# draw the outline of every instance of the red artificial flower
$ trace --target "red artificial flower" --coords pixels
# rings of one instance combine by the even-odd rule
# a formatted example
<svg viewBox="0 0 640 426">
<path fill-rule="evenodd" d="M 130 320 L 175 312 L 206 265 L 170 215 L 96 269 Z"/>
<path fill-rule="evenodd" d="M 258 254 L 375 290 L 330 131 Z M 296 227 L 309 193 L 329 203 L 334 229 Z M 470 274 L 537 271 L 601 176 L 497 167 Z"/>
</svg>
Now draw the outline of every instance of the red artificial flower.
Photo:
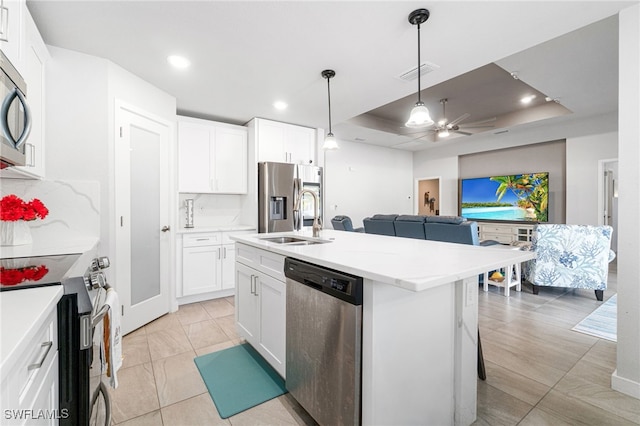
<svg viewBox="0 0 640 426">
<path fill-rule="evenodd" d="M 34 199 L 28 202 L 25 202 L 20 198 L 13 194 L 11 194 L 4 197 L 0 200 L 0 220 L 5 221 L 14 221 L 21 220 L 30 221 L 38 218 L 43 219 L 48 215 L 49 211 L 39 199 Z"/>
<path fill-rule="evenodd" d="M 0 284 L 8 286 L 11 286 L 19 284 L 25 281 L 37 281 L 41 279 L 49 272 L 47 267 L 43 265 L 38 266 L 31 266 L 23 268 L 9 269 L 0 266 Z"/>
</svg>

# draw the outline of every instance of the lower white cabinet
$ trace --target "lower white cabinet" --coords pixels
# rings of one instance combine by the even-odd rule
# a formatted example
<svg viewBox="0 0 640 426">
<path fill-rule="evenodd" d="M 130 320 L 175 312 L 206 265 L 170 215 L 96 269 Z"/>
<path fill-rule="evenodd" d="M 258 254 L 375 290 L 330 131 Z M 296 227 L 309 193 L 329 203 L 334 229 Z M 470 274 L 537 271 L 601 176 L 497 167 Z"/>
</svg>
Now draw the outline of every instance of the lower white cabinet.
<svg viewBox="0 0 640 426">
<path fill-rule="evenodd" d="M 238 333 L 260 353 L 282 377 L 285 377 L 286 339 L 286 283 L 268 273 L 269 269 L 262 267 L 260 263 L 248 261 L 244 257 L 237 261 L 235 270 L 236 276 L 236 320 Z M 264 253 L 269 255 L 265 258 L 284 265 L 284 257 L 239 244 L 242 250 L 255 251 L 255 260 L 263 258 Z"/>
<path fill-rule="evenodd" d="M 57 311 L 54 304 L 54 309 L 49 313 L 45 322 L 30 341 L 14 366 L 6 366 L 10 376 L 1 384 L 0 390 L 2 410 L 2 425 L 53 425 L 58 424 L 57 417 L 65 414 L 59 412 L 59 399 L 58 394 L 59 378 L 57 328 Z"/>
<path fill-rule="evenodd" d="M 222 290 L 221 279 L 222 268 L 221 253 L 221 247 L 217 245 L 210 246 L 188 247 L 183 247 L 183 295 L 187 296 L 206 292 Z"/>
<path fill-rule="evenodd" d="M 235 246 L 228 236 L 234 234 L 254 231 L 234 231 L 230 232 L 208 232 L 183 234 L 182 239 L 182 246 L 181 261 L 178 266 L 179 275 L 178 280 L 178 297 L 206 295 L 202 300 L 232 295 L 228 292 L 235 287 L 235 277 L 234 273 L 235 261 Z M 185 303 L 193 302 L 195 300 L 189 300 Z M 215 292 L 221 292 L 217 297 Z"/>
</svg>

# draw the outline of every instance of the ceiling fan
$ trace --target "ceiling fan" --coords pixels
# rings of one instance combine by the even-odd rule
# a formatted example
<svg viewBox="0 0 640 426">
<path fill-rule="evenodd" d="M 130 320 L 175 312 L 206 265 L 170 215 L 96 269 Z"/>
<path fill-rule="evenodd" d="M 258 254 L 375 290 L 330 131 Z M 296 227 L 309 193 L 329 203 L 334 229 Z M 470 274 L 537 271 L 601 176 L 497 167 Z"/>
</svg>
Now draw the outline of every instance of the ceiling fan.
<svg viewBox="0 0 640 426">
<path fill-rule="evenodd" d="M 446 104 L 448 101 L 447 97 L 439 100 L 442 105 L 442 117 L 432 128 L 428 129 L 426 133 L 416 138 L 419 139 L 424 137 L 431 133 L 435 134 L 436 138 L 432 141 L 436 142 L 440 138 L 446 138 L 452 133 L 462 134 L 468 136 L 474 134 L 469 132 L 464 131 L 464 129 L 477 128 L 486 128 L 495 127 L 492 125 L 479 125 L 482 124 L 497 120 L 495 117 L 473 123 L 469 123 L 465 125 L 460 125 L 460 123 L 471 116 L 469 113 L 465 113 L 451 121 L 448 121 L 446 117 Z"/>
</svg>

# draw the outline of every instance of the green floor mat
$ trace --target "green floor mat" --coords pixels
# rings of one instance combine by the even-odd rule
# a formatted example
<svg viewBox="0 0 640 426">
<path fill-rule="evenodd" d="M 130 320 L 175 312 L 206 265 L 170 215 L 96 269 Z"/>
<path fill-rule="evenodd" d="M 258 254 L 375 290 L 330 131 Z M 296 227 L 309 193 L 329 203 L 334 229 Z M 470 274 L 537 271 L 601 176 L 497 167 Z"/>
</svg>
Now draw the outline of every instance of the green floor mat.
<svg viewBox="0 0 640 426">
<path fill-rule="evenodd" d="M 247 343 L 195 358 L 194 361 L 216 406 L 221 418 L 225 419 L 276 397 L 286 393 L 284 379 Z"/>
</svg>

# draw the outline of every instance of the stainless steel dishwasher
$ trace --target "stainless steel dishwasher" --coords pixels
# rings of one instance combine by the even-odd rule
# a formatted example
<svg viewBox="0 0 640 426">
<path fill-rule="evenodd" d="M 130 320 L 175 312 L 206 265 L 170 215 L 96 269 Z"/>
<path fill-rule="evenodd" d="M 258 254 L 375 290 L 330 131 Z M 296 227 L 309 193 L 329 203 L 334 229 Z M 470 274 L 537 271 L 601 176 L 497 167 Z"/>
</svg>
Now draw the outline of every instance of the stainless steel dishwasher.
<svg viewBox="0 0 640 426">
<path fill-rule="evenodd" d="M 286 293 L 286 387 L 291 394 L 320 425 L 356 425 L 361 423 L 361 361 L 362 331 L 362 278 L 291 258 L 285 258 Z"/>
</svg>

